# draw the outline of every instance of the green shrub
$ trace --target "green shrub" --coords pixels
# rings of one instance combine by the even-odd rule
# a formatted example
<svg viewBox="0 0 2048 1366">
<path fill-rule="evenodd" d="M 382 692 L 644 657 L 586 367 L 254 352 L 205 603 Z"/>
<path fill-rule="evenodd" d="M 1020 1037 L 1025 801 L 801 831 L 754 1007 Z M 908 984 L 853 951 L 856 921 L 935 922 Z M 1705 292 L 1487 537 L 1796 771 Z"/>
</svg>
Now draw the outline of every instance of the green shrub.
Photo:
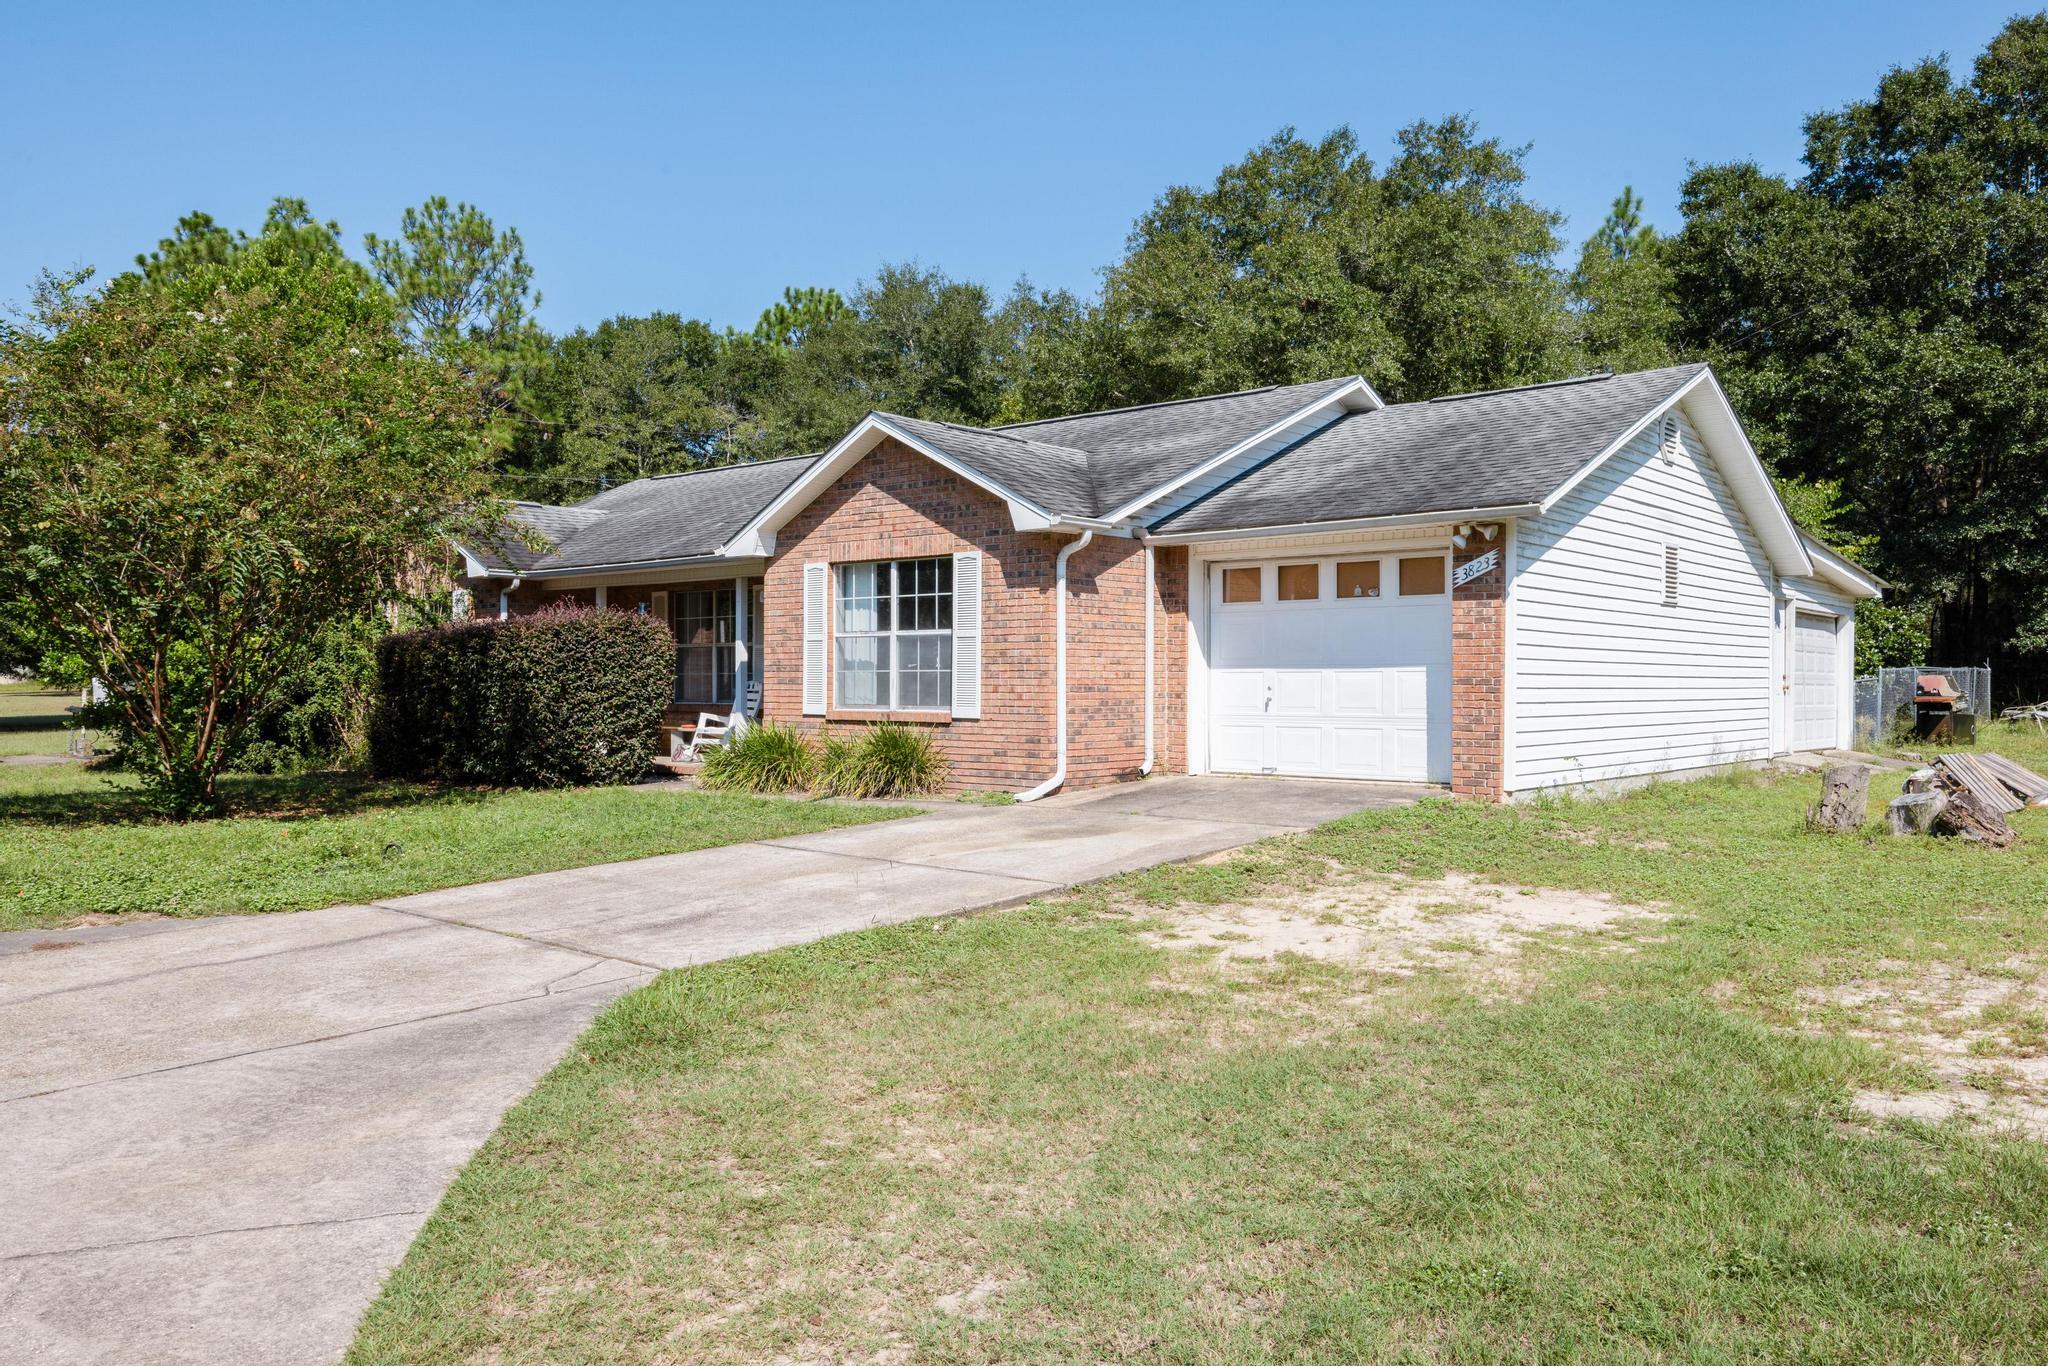
<svg viewBox="0 0 2048 1366">
<path fill-rule="evenodd" d="M 937 791 L 946 781 L 950 763 L 927 732 L 896 722 L 881 722 L 866 729 L 857 740 L 828 737 L 822 762 L 823 786 L 836 795 L 851 797 L 881 797 L 922 795 Z"/>
<path fill-rule="evenodd" d="M 650 616 L 565 605 L 503 621 L 469 621 L 386 637 L 378 649 L 379 693 L 369 732 L 372 766 L 382 775 L 547 787 L 632 781 L 647 771 L 674 679 L 674 644 L 667 627 Z"/>
<path fill-rule="evenodd" d="M 723 745 L 704 751 L 699 780 L 707 788 L 741 789 L 759 793 L 781 793 L 809 789 L 819 773 L 819 753 L 809 738 L 794 727 L 764 722 L 750 725 L 742 732 L 729 736 Z"/>
<path fill-rule="evenodd" d="M 330 765 L 357 766 L 364 761 L 370 711 L 375 694 L 376 644 L 383 626 L 376 618 L 335 621 L 321 631 L 310 659 L 286 687 L 283 706 L 256 725 L 231 763 L 236 770 L 277 774 L 297 772 Z"/>
</svg>

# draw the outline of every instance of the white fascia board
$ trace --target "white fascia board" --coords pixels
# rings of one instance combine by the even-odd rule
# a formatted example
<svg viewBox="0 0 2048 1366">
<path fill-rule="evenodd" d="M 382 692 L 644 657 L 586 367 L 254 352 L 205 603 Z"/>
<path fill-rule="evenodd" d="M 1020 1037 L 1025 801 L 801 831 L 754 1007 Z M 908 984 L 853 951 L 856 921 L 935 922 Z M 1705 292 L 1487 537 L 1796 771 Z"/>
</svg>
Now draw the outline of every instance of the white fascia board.
<svg viewBox="0 0 2048 1366">
<path fill-rule="evenodd" d="M 1866 570 L 1834 552 L 1816 538 L 1802 531 L 1801 539 L 1815 567 L 1816 575 L 1859 599 L 1880 599 L 1887 584 Z"/>
<path fill-rule="evenodd" d="M 1513 504 L 1284 525 L 1247 527 L 1180 533 L 1140 530 L 1140 538 L 1151 543 L 1166 545 L 1184 544 L 1191 545 L 1220 541 L 1269 538 L 1399 528 L 1408 526 L 1473 522 L 1506 522 L 1520 517 L 1536 515 L 1541 509 L 1538 504 Z"/>
<path fill-rule="evenodd" d="M 1546 514 L 1663 415 L 1682 404 L 1697 429 L 1780 575 L 1809 576 L 1815 571 L 1798 528 L 1785 507 L 1712 368 L 1706 368 L 1661 403 L 1652 408 L 1603 451 L 1543 500 L 1540 513 Z M 1723 458 L 1723 451 L 1732 451 L 1734 459 Z"/>
<path fill-rule="evenodd" d="M 464 564 L 463 578 L 488 578 L 498 576 L 466 547 L 456 542 L 454 548 L 462 557 Z M 506 570 L 507 574 L 516 574 L 518 571 Z"/>
<path fill-rule="evenodd" d="M 1054 515 L 935 447 L 888 422 L 882 415 L 871 413 L 721 548 L 720 554 L 731 555 L 743 549 L 757 551 L 763 543 L 772 548 L 772 535 L 884 439 L 892 438 L 1010 505 L 1015 519 L 1019 508 L 1052 524 L 1066 524 L 1075 520 Z"/>
<path fill-rule="evenodd" d="M 1354 377 L 1344 387 L 1287 416 L 1199 465 L 1145 492 L 1135 499 L 1107 514 L 1105 520 L 1112 523 L 1121 521 L 1168 496 L 1179 489 L 1225 465 L 1245 452 L 1333 406 L 1356 411 L 1368 411 L 1386 406 L 1377 394 L 1362 377 Z"/>
</svg>

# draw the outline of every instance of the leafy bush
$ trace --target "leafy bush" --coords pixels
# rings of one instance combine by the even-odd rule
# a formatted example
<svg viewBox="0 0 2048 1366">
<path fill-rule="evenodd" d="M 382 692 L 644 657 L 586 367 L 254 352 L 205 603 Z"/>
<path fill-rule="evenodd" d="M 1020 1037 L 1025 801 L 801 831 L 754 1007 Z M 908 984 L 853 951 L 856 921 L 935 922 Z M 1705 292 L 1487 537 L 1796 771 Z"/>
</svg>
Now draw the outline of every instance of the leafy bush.
<svg viewBox="0 0 2048 1366">
<path fill-rule="evenodd" d="M 730 736 L 721 746 L 705 751 L 699 781 L 708 788 L 732 788 L 761 793 L 781 793 L 810 788 L 819 771 L 819 752 L 807 735 L 793 727 L 765 722 L 749 725 L 744 731 Z"/>
<path fill-rule="evenodd" d="M 646 615 L 563 605 L 505 621 L 469 621 L 386 637 L 378 651 L 379 694 L 370 731 L 371 762 L 378 774 L 543 787 L 632 781 L 644 773 L 654 752 L 661 718 L 674 683 L 674 644 L 666 625 Z"/>
<path fill-rule="evenodd" d="M 370 713 L 376 684 L 376 643 L 382 625 L 374 618 L 335 622 L 322 630 L 310 659 L 289 683 L 280 709 L 256 724 L 231 762 L 232 767 L 247 772 L 283 774 L 331 765 L 354 767 L 364 762 Z"/>
<path fill-rule="evenodd" d="M 927 732 L 896 722 L 881 722 L 866 729 L 857 740 L 827 737 L 822 764 L 824 787 L 833 794 L 850 797 L 885 797 L 929 794 L 943 786 L 949 773 L 949 761 Z"/>
</svg>

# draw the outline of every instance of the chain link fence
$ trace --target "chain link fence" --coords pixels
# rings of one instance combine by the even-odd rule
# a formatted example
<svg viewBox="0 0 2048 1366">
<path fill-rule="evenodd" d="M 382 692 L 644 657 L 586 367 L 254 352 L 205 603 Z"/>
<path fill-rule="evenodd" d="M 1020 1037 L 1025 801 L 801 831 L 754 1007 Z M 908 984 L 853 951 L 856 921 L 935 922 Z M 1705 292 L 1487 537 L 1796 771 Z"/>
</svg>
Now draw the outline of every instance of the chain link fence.
<svg viewBox="0 0 2048 1366">
<path fill-rule="evenodd" d="M 1912 739 L 1916 716 L 1914 702 L 1920 676 L 1940 675 L 1962 694 L 1951 710 L 1989 720 L 1996 715 L 1991 702 L 1992 676 L 1989 667 L 1958 667 L 1927 665 L 1904 668 L 1886 668 L 1855 678 L 1854 747 L 1868 751 Z"/>
</svg>

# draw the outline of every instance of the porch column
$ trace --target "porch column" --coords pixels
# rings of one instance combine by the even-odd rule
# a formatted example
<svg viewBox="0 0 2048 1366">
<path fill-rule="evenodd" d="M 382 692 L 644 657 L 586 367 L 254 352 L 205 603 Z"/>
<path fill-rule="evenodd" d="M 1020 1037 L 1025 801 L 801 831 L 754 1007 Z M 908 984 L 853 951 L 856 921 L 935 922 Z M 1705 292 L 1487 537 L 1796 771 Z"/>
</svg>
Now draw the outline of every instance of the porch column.
<svg viewBox="0 0 2048 1366">
<path fill-rule="evenodd" d="M 747 689 L 752 670 L 748 647 L 749 627 L 748 579 L 743 576 L 734 579 L 734 649 L 735 667 L 734 690 L 734 714 L 744 719 Z"/>
</svg>

